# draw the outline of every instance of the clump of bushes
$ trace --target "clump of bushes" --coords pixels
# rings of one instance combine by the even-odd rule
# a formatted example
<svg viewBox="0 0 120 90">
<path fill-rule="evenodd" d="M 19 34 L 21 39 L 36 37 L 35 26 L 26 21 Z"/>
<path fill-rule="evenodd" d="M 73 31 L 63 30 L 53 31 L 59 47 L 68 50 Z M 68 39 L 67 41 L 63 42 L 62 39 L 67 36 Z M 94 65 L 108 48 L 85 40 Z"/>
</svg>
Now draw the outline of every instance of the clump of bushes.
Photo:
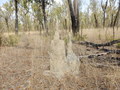
<svg viewBox="0 0 120 90">
<path fill-rule="evenodd" d="M 0 46 L 14 46 L 18 44 L 19 40 L 19 36 L 15 35 L 11 35 L 7 36 L 0 35 Z"/>
</svg>

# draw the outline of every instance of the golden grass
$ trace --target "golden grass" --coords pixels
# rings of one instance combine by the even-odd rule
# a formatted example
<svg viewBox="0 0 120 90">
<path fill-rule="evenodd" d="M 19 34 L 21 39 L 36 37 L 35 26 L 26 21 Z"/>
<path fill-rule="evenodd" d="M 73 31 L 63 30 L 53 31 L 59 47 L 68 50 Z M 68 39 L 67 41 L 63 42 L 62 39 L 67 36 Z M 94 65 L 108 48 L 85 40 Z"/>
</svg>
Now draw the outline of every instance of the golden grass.
<svg viewBox="0 0 120 90">
<path fill-rule="evenodd" d="M 105 65 L 109 65 L 106 67 L 98 68 L 95 66 L 93 66 L 97 64 L 97 59 L 81 59 L 80 73 L 78 76 L 74 76 L 66 74 L 63 78 L 59 79 L 54 76 L 55 75 L 48 73 L 44 73 L 50 69 L 49 59 L 49 55 L 48 53 L 50 49 L 50 46 L 51 36 L 45 36 L 41 35 L 41 36 L 37 33 L 32 33 L 30 34 L 21 36 L 21 40 L 17 46 L 18 47 L 1 47 L 0 50 L 0 90 L 84 90 L 119 90 L 120 88 L 120 67 L 111 65 L 111 63 L 107 62 L 105 61 L 107 60 L 103 60 L 99 63 L 101 63 Z M 89 51 L 87 51 L 88 47 L 84 46 L 76 45 L 76 43 L 73 47 L 74 51 L 77 55 L 84 55 L 88 54 L 97 53 L 98 51 L 94 49 L 92 49 Z M 83 34 L 87 34 L 87 40 L 91 41 L 98 42 L 98 34 L 97 34 L 93 34 L 98 32 L 94 28 L 94 33 L 93 32 L 92 30 L 85 30 Z M 105 40 L 104 39 L 99 41 L 99 42 L 103 42 Z"/>
<path fill-rule="evenodd" d="M 111 40 L 112 40 L 113 33 L 113 29 L 111 28 L 106 28 L 102 29 L 100 28 L 98 29 L 84 29 L 83 31 L 83 35 L 87 35 L 87 40 L 89 40 L 89 41 L 98 43 L 105 42 Z M 120 28 L 116 29 L 115 30 L 115 39 L 116 39 L 120 38 Z"/>
</svg>

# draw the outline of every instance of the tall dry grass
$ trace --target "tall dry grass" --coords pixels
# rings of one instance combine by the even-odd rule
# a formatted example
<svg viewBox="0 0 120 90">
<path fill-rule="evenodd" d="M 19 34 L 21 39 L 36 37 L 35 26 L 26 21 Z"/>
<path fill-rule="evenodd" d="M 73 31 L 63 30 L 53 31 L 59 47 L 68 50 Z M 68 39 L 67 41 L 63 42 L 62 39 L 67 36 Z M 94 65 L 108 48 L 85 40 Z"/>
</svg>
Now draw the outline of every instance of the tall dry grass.
<svg viewBox="0 0 120 90">
<path fill-rule="evenodd" d="M 105 60 L 106 58 L 101 57 L 100 61 L 99 58 L 89 59 L 86 58 L 80 59 L 81 64 L 80 67 L 80 74 L 77 76 L 66 74 L 63 78 L 59 79 L 49 72 L 45 72 L 50 69 L 49 56 L 50 44 L 52 37 L 53 36 L 40 35 L 37 33 L 32 33 L 30 34 L 23 34 L 21 37 L 20 41 L 17 46 L 11 47 L 1 47 L 0 50 L 0 90 L 119 90 L 120 88 L 120 68 L 119 66 L 115 66 L 110 63 L 109 60 Z M 73 47 L 74 52 L 78 55 L 83 55 L 96 53 L 99 51 L 87 47 L 74 44 Z M 98 34 L 98 30 L 92 29 L 94 30 L 84 30 L 83 34 L 87 34 L 87 40 L 97 42 L 102 42 L 105 40 L 104 39 L 99 41 Z M 100 64 L 100 67 L 97 66 Z M 90 49 L 90 51 L 86 50 Z M 118 37 L 119 39 L 119 34 Z"/>
</svg>

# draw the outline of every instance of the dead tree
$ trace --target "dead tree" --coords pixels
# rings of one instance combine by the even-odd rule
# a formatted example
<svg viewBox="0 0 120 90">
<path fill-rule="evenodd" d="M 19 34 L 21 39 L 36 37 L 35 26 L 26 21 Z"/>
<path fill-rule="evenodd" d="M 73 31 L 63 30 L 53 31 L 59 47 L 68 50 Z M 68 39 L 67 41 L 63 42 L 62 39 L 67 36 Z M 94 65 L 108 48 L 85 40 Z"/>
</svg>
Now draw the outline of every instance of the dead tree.
<svg viewBox="0 0 120 90">
<path fill-rule="evenodd" d="M 71 0 L 68 0 L 69 9 L 71 18 L 72 28 L 73 35 L 77 34 L 78 31 L 79 33 L 79 5 L 78 0 L 73 0 L 73 5 Z"/>
<path fill-rule="evenodd" d="M 105 25 L 105 21 L 106 19 L 104 18 L 106 18 L 105 14 L 106 16 L 106 11 L 108 3 L 108 0 L 106 0 L 105 5 L 103 4 L 103 0 L 101 0 L 101 5 L 103 12 L 103 29 Z"/>
</svg>

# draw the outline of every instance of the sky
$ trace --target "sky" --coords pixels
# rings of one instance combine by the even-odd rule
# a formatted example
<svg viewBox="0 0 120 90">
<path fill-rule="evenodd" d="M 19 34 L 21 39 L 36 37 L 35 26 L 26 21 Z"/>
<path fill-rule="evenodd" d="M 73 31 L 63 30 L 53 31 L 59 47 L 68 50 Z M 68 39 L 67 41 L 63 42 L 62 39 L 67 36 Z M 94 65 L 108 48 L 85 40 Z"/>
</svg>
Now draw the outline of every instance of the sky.
<svg viewBox="0 0 120 90">
<path fill-rule="evenodd" d="M 0 0 L 0 6 L 1 6 L 6 2 L 10 0 Z"/>
<path fill-rule="evenodd" d="M 90 0 L 82 0 L 82 8 L 83 6 L 82 11 L 85 11 L 87 7 L 89 4 Z M 0 6 L 1 6 L 8 1 L 10 0 L 0 0 Z M 62 0 L 54 0 L 58 3 L 62 3 Z"/>
<path fill-rule="evenodd" d="M 4 4 L 6 2 L 10 0 L 0 0 L 0 6 Z M 89 4 L 89 0 L 82 0 L 85 2 L 83 3 Z M 59 3 L 60 2 L 63 0 L 54 0 Z"/>
<path fill-rule="evenodd" d="M 1 6 L 6 2 L 10 0 L 0 0 L 0 6 Z M 61 0 L 60 0 L 56 0 L 54 1 L 61 2 Z"/>
<path fill-rule="evenodd" d="M 90 0 L 82 0 L 82 7 L 83 5 L 82 11 L 86 11 L 85 10 L 89 4 Z M 0 0 L 0 6 L 1 6 L 8 1 L 10 0 Z M 63 1 L 61 0 L 55 0 L 56 2 L 61 3 Z"/>
</svg>

